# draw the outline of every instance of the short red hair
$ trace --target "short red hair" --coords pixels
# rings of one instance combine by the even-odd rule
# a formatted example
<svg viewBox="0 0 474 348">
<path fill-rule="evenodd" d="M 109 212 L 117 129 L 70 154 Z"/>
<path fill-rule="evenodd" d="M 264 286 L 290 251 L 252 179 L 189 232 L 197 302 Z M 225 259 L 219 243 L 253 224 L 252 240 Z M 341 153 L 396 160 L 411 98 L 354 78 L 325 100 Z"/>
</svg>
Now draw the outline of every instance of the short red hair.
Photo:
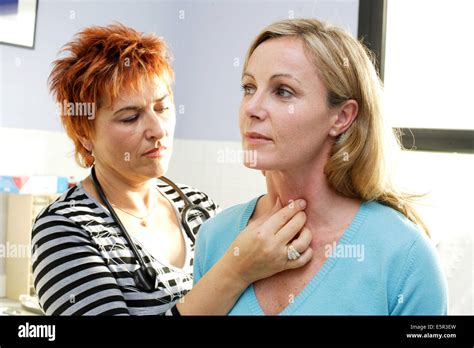
<svg viewBox="0 0 474 348">
<path fill-rule="evenodd" d="M 66 44 L 61 51 L 69 53 L 65 57 L 55 60 L 49 79 L 50 90 L 58 104 L 71 103 L 92 103 L 96 112 L 101 106 L 109 106 L 122 90 L 130 88 L 138 90 L 143 78 L 149 81 L 156 76 L 164 78 L 167 83 L 170 94 L 174 75 L 171 65 L 171 56 L 165 41 L 153 34 L 145 35 L 121 24 L 114 24 L 105 27 L 95 26 L 88 27 L 77 33 L 73 40 Z M 90 153 L 81 143 L 80 136 L 91 138 L 94 134 L 94 121 L 86 117 L 70 117 L 60 107 L 60 117 L 68 136 L 73 140 L 75 147 L 75 159 L 81 167 L 91 166 Z"/>
</svg>

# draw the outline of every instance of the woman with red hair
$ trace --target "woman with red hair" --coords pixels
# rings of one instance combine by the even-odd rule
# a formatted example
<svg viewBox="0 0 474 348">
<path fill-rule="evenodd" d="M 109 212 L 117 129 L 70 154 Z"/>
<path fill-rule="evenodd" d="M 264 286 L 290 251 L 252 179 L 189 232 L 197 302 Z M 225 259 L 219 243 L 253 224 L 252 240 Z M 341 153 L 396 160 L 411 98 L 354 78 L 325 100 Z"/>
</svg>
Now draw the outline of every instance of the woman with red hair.
<svg viewBox="0 0 474 348">
<path fill-rule="evenodd" d="M 227 314 L 248 284 L 282 271 L 303 266 L 311 259 L 310 235 L 302 228 L 305 222 L 304 200 L 284 207 L 277 200 L 271 218 L 256 221 L 239 236 L 225 254 L 191 291 L 195 235 L 203 221 L 217 213 L 217 205 L 205 194 L 188 186 L 174 183 L 163 177 L 170 161 L 175 123 L 175 109 L 171 86 L 173 78 L 169 52 L 164 41 L 153 35 L 144 35 L 123 25 L 117 24 L 105 27 L 90 27 L 83 30 L 63 48 L 67 55 L 55 61 L 50 77 L 50 88 L 60 108 L 62 122 L 68 135 L 74 143 L 76 159 L 81 166 L 91 168 L 91 175 L 67 191 L 37 217 L 32 233 L 34 285 L 44 312 L 49 315 L 92 315 Z M 194 214 L 187 214 L 187 206 L 193 206 Z M 294 256 L 295 260 L 288 260 L 290 248 Z"/>
</svg>

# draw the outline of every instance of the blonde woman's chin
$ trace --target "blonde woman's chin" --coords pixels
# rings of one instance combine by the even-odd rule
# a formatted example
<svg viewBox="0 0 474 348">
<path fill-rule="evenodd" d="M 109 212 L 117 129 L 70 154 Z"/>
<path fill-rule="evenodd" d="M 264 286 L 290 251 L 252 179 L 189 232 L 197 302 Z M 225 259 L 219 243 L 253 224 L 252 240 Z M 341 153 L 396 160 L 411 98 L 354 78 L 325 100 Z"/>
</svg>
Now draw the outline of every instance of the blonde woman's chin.
<svg viewBox="0 0 474 348">
<path fill-rule="evenodd" d="M 244 159 L 244 163 L 243 161 L 244 166 L 250 169 L 257 170 L 261 171 L 264 176 L 265 176 L 265 171 L 275 170 L 276 169 L 275 166 L 271 165 L 269 164 L 271 163 L 266 163 L 262 161 L 260 163 L 258 160 L 254 161 L 245 161 Z"/>
</svg>

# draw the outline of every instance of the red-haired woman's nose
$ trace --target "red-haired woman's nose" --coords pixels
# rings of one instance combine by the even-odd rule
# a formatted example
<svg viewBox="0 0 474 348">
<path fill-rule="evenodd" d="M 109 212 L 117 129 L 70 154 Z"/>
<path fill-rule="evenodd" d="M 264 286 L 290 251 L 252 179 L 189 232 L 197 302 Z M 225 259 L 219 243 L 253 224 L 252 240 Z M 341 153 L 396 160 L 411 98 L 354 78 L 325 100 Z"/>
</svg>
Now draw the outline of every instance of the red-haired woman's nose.
<svg viewBox="0 0 474 348">
<path fill-rule="evenodd" d="M 146 136 L 147 138 L 160 140 L 161 139 L 165 136 L 166 132 L 165 127 L 165 122 L 161 119 L 155 115 L 153 115 L 147 123 Z"/>
</svg>

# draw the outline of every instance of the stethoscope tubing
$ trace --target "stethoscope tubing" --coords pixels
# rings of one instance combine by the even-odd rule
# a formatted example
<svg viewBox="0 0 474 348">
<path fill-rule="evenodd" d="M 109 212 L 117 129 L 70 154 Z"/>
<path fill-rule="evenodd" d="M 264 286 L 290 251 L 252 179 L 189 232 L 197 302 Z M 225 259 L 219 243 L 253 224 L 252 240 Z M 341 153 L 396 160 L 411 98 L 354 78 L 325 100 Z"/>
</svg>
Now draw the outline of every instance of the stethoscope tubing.
<svg viewBox="0 0 474 348">
<path fill-rule="evenodd" d="M 181 224 L 185 230 L 186 233 L 194 245 L 195 243 L 195 236 L 190 227 L 188 218 L 189 214 L 192 210 L 196 210 L 203 214 L 206 220 L 210 218 L 209 212 L 205 209 L 191 202 L 191 201 L 186 195 L 176 184 L 166 177 L 162 176 L 163 177 L 158 178 L 163 181 L 167 184 L 171 186 L 178 194 L 185 204 L 181 213 Z"/>
<path fill-rule="evenodd" d="M 195 236 L 191 230 L 188 219 L 189 214 L 192 210 L 196 210 L 203 214 L 206 220 L 210 218 L 209 212 L 205 209 L 197 205 L 192 203 L 186 195 L 176 184 L 166 177 L 162 176 L 159 179 L 172 187 L 178 194 L 183 201 L 184 205 L 181 215 L 181 224 L 184 228 L 185 232 L 192 242 L 193 246 L 195 243 Z M 91 172 L 92 181 L 97 193 L 108 209 L 113 219 L 117 224 L 123 235 L 127 241 L 141 266 L 145 268 L 147 267 L 136 246 L 125 227 L 115 212 L 107 198 L 97 178 L 95 171 L 95 167 L 93 165 Z"/>
<path fill-rule="evenodd" d="M 132 240 L 126 229 L 112 207 L 105 194 L 96 176 L 94 165 L 91 170 L 91 176 L 93 184 L 95 188 L 101 199 L 106 206 L 110 213 L 113 219 L 117 224 L 123 235 L 129 244 L 141 267 L 145 268 L 147 267 L 137 248 L 135 244 Z"/>
</svg>

